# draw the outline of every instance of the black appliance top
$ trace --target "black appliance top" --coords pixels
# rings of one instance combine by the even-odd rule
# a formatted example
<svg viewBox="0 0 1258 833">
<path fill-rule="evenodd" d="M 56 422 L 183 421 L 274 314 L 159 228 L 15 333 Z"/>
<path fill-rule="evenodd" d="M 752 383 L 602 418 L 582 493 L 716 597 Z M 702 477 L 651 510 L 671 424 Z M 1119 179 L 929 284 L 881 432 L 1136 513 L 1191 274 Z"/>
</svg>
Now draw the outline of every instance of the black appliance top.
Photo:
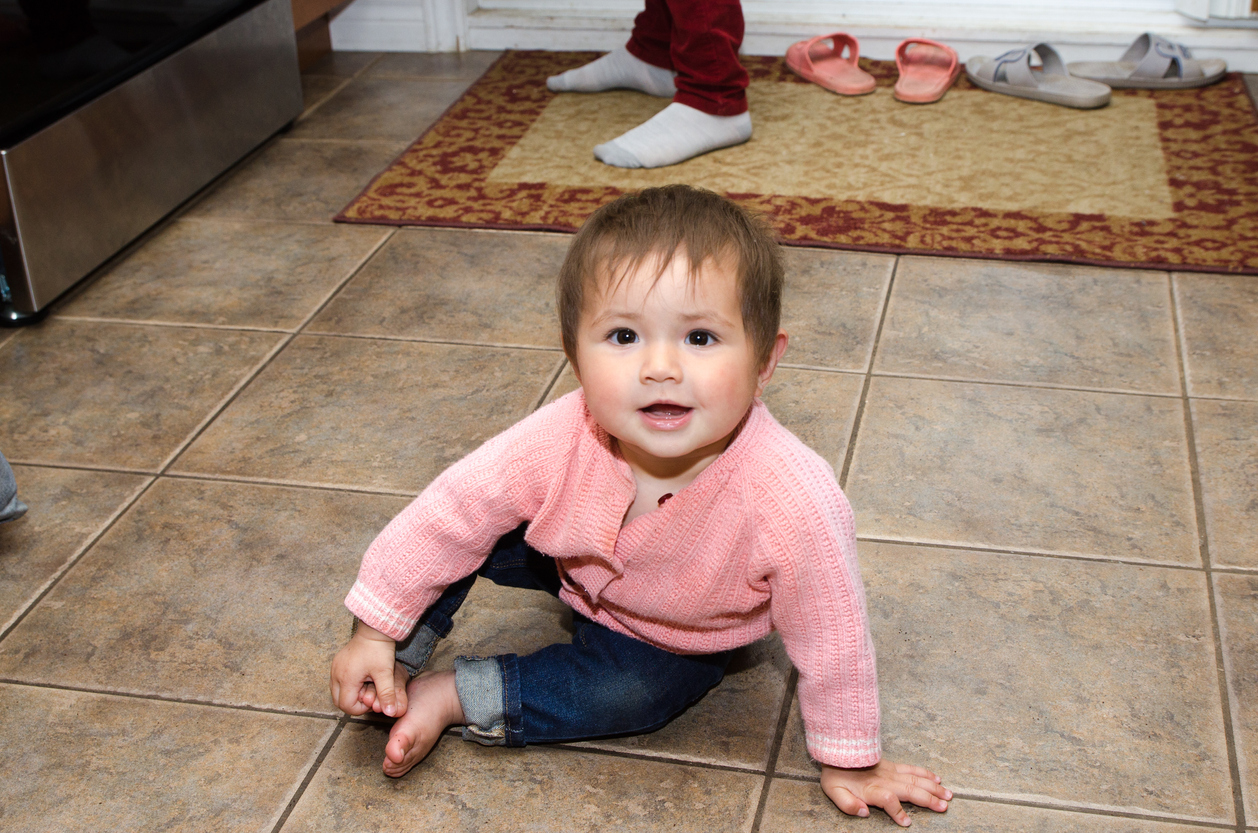
<svg viewBox="0 0 1258 833">
<path fill-rule="evenodd" d="M 0 0 L 0 148 L 10 147 L 61 118 L 265 0 Z"/>
</svg>

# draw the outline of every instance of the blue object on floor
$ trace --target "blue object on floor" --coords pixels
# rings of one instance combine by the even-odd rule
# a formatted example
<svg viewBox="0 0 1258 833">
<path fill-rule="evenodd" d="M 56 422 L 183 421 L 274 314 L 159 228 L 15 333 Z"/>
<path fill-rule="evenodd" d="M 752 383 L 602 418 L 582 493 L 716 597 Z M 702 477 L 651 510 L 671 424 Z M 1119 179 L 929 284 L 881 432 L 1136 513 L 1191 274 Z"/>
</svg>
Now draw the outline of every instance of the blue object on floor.
<svg viewBox="0 0 1258 833">
<path fill-rule="evenodd" d="M 0 523 L 15 520 L 27 512 L 28 507 L 17 498 L 17 489 L 14 474 L 6 459 L 0 453 Z"/>
</svg>

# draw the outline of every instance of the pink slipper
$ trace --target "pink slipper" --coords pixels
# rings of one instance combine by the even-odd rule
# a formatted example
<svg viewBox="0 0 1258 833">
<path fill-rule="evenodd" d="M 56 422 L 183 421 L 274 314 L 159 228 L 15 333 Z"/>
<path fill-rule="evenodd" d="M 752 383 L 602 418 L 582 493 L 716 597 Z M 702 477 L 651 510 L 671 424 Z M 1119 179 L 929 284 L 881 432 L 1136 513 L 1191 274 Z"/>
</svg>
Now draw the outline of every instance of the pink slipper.
<svg viewBox="0 0 1258 833">
<path fill-rule="evenodd" d="M 900 76 L 893 90 L 894 98 L 907 103 L 931 103 L 939 100 L 953 84 L 961 70 L 957 54 L 953 49 L 941 43 L 923 38 L 912 38 L 904 41 L 896 48 L 895 59 Z"/>
<path fill-rule="evenodd" d="M 786 66 L 801 77 L 841 95 L 863 95 L 874 91 L 877 82 L 871 75 L 858 67 L 859 45 L 855 38 L 845 33 L 835 33 L 830 35 L 820 36 L 793 44 L 786 53 Z M 829 49 L 819 44 L 827 39 L 833 43 Z M 845 47 L 849 53 L 847 58 L 842 57 Z"/>
</svg>

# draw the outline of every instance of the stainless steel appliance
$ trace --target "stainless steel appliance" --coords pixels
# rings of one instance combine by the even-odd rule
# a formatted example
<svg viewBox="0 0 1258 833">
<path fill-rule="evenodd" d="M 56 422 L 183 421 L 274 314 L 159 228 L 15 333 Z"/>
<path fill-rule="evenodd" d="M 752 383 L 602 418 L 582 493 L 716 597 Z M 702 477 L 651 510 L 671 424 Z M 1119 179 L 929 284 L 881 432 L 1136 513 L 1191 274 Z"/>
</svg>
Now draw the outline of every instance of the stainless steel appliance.
<svg viewBox="0 0 1258 833">
<path fill-rule="evenodd" d="M 0 0 L 0 261 L 2 268 L 0 323 L 18 324 L 40 315 L 54 299 L 298 115 L 303 107 L 290 0 Z M 51 22 L 72 31 L 59 34 Z"/>
</svg>

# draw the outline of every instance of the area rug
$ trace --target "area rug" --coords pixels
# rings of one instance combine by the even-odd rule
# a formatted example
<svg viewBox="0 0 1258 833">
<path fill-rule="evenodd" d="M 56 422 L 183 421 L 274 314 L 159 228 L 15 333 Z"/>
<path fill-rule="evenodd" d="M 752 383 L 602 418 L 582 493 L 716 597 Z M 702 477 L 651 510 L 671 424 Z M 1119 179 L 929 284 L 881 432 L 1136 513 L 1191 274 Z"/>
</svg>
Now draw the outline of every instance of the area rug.
<svg viewBox="0 0 1258 833">
<path fill-rule="evenodd" d="M 649 118 L 668 102 L 630 91 L 555 95 L 546 90 L 544 78 L 597 57 L 592 53 L 507 52 L 431 127 L 335 218 L 352 223 L 573 231 L 594 209 L 627 191 L 680 181 L 715 190 L 766 216 L 785 243 L 870 251 L 1031 260 L 1258 274 L 1258 115 L 1238 74 L 1203 89 L 1183 91 L 1115 91 L 1108 107 L 1082 111 L 985 92 L 962 78 L 941 102 L 911 106 L 893 100 L 894 63 L 861 61 L 879 81 L 874 94 L 857 97 L 836 96 L 791 74 L 781 59 L 745 56 L 755 134 L 750 142 L 659 170 L 625 170 L 602 165 L 590 149 Z"/>
</svg>

